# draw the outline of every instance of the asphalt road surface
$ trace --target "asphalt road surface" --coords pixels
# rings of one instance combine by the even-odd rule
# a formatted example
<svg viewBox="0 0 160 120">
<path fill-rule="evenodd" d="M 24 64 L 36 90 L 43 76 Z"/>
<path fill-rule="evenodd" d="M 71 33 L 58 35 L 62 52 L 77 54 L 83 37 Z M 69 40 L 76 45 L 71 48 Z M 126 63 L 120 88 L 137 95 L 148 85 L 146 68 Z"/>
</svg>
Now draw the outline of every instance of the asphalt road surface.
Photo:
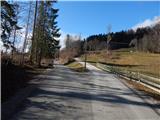
<svg viewBox="0 0 160 120">
<path fill-rule="evenodd" d="M 56 65 L 56 68 L 48 72 L 47 74 L 39 76 L 41 79 L 31 84 L 36 84 L 36 87 L 32 93 L 23 103 L 16 114 L 12 118 L 11 120 L 160 120 L 160 114 L 155 110 L 160 109 L 160 107 L 157 103 L 151 106 L 147 103 L 146 103 L 144 99 L 147 99 L 148 96 L 142 94 L 140 98 L 133 90 L 129 88 L 120 80 L 115 75 L 108 73 L 102 71 L 87 63 L 87 68 L 91 70 L 89 72 L 81 73 L 75 72 L 64 66 L 60 65 Z"/>
</svg>

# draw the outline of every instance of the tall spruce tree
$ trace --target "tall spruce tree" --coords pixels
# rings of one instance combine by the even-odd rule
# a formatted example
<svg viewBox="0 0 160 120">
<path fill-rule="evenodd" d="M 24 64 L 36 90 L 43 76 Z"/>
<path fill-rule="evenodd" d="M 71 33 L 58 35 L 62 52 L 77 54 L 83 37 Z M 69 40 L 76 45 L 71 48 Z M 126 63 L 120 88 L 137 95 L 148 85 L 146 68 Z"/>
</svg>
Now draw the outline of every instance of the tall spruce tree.
<svg viewBox="0 0 160 120">
<path fill-rule="evenodd" d="M 37 16 L 37 11 L 38 1 L 36 1 L 34 11 L 34 16 L 33 25 L 32 38 L 32 43 L 30 57 L 30 62 L 33 64 L 35 60 L 35 57 L 33 57 L 35 54 L 36 49 L 34 48 L 36 47 L 35 44 L 36 46 L 35 33 L 36 24 Z"/>
<path fill-rule="evenodd" d="M 32 49 L 36 49 L 31 51 L 32 57 L 33 60 L 35 56 L 35 60 L 38 65 L 40 65 L 42 57 L 43 58 L 53 58 L 57 47 L 58 47 L 59 42 L 58 38 L 60 37 L 59 30 L 60 30 L 57 26 L 57 24 L 56 19 L 58 15 L 57 16 L 58 9 L 54 9 L 53 6 L 53 4 L 56 2 L 54 1 L 42 1 L 38 2 L 38 8 L 36 24 L 34 34 L 34 38 L 35 42 L 33 42 L 32 47 Z"/>
<path fill-rule="evenodd" d="M 6 49 L 10 47 L 13 47 L 13 45 L 12 41 L 9 40 L 12 30 L 16 29 L 20 29 L 19 28 L 17 25 L 17 21 L 16 17 L 17 19 L 15 12 L 16 14 L 16 7 L 15 5 L 10 3 L 6 1 L 1 1 L 1 37 L 3 44 L 6 48 Z"/>
</svg>

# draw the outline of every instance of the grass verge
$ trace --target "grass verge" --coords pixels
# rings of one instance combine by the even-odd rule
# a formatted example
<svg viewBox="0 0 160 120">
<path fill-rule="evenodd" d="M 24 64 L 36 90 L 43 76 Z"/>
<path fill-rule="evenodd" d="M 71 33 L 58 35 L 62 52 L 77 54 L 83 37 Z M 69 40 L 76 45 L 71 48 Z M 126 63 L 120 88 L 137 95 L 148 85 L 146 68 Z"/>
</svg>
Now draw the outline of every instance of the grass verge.
<svg viewBox="0 0 160 120">
<path fill-rule="evenodd" d="M 151 89 L 138 83 L 133 81 L 125 80 L 128 85 L 133 87 L 134 88 L 147 94 L 153 98 L 159 101 L 160 101 L 160 94 L 158 92 L 154 91 Z"/>
<path fill-rule="evenodd" d="M 147 53 L 139 52 L 134 51 L 129 49 L 120 49 L 118 50 L 112 50 L 108 56 L 106 53 L 106 51 L 102 51 L 97 54 L 87 54 L 87 61 L 90 62 L 94 63 L 99 62 L 105 64 L 107 64 L 109 66 L 116 67 L 118 69 L 128 71 L 137 72 L 148 75 L 153 77 L 160 78 L 160 54 Z M 81 59 L 84 60 L 84 55 L 83 56 L 82 54 Z"/>
<path fill-rule="evenodd" d="M 65 65 L 67 66 L 72 70 L 73 70 L 77 72 L 86 72 L 86 71 L 83 65 L 77 62 L 78 61 L 75 61 L 71 62 Z"/>
</svg>

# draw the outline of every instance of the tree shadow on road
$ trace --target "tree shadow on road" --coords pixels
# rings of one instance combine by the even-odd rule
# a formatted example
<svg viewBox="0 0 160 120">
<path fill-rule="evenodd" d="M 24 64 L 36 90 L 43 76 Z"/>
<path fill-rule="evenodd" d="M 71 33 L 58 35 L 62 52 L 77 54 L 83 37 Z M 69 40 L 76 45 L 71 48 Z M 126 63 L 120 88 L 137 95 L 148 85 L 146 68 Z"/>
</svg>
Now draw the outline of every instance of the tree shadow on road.
<svg viewBox="0 0 160 120">
<path fill-rule="evenodd" d="M 95 77 L 91 75 L 92 73 L 77 74 L 76 72 L 70 71 L 65 68 L 59 68 L 58 72 L 54 71 L 49 72 L 43 76 L 41 76 L 41 80 L 42 82 L 37 85 L 37 86 L 30 96 L 24 102 L 24 106 L 22 106 L 22 110 L 23 114 L 22 116 L 24 120 L 26 119 L 43 120 L 43 119 L 48 120 L 54 117 L 59 117 L 64 118 L 68 116 L 77 117 L 77 119 L 85 115 L 84 113 L 75 113 L 81 109 L 82 109 L 80 104 L 86 105 L 86 111 L 88 116 L 93 116 L 91 115 L 93 107 L 92 106 L 93 102 L 101 102 L 107 106 L 107 105 L 120 106 L 124 108 L 129 105 L 141 107 L 151 107 L 154 109 L 160 109 L 160 105 L 155 104 L 151 106 L 149 104 L 142 101 L 138 101 L 125 96 L 131 96 L 135 97 L 136 96 L 134 92 L 127 88 L 127 87 L 122 89 L 117 86 L 118 87 L 108 86 L 110 85 L 96 84 L 92 79 Z M 104 78 L 105 74 L 104 72 L 95 71 L 93 72 L 98 72 L 99 77 Z M 44 113 L 47 111 L 48 113 L 53 112 L 53 116 L 48 116 Z M 144 95 L 143 97 L 148 97 Z M 92 120 L 92 118 L 88 119 Z M 56 115 L 54 113 L 55 111 Z M 65 70 L 65 75 L 64 73 Z"/>
</svg>

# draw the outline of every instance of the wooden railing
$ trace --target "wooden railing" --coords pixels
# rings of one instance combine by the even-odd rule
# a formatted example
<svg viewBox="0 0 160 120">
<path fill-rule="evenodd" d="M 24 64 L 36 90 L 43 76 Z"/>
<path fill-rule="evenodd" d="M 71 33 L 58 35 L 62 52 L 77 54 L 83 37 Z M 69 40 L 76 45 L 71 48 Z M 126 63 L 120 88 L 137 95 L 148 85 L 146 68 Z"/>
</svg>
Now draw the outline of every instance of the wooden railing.
<svg viewBox="0 0 160 120">
<path fill-rule="evenodd" d="M 105 71 L 110 72 L 122 77 L 125 77 L 126 79 L 135 81 L 140 82 L 147 85 L 152 87 L 156 89 L 156 92 L 157 90 L 160 94 L 160 78 L 156 78 L 146 75 L 142 74 L 138 72 L 133 72 L 120 69 L 116 67 L 113 67 L 99 63 L 98 63 L 95 65 L 99 68 L 104 70 Z"/>
</svg>

